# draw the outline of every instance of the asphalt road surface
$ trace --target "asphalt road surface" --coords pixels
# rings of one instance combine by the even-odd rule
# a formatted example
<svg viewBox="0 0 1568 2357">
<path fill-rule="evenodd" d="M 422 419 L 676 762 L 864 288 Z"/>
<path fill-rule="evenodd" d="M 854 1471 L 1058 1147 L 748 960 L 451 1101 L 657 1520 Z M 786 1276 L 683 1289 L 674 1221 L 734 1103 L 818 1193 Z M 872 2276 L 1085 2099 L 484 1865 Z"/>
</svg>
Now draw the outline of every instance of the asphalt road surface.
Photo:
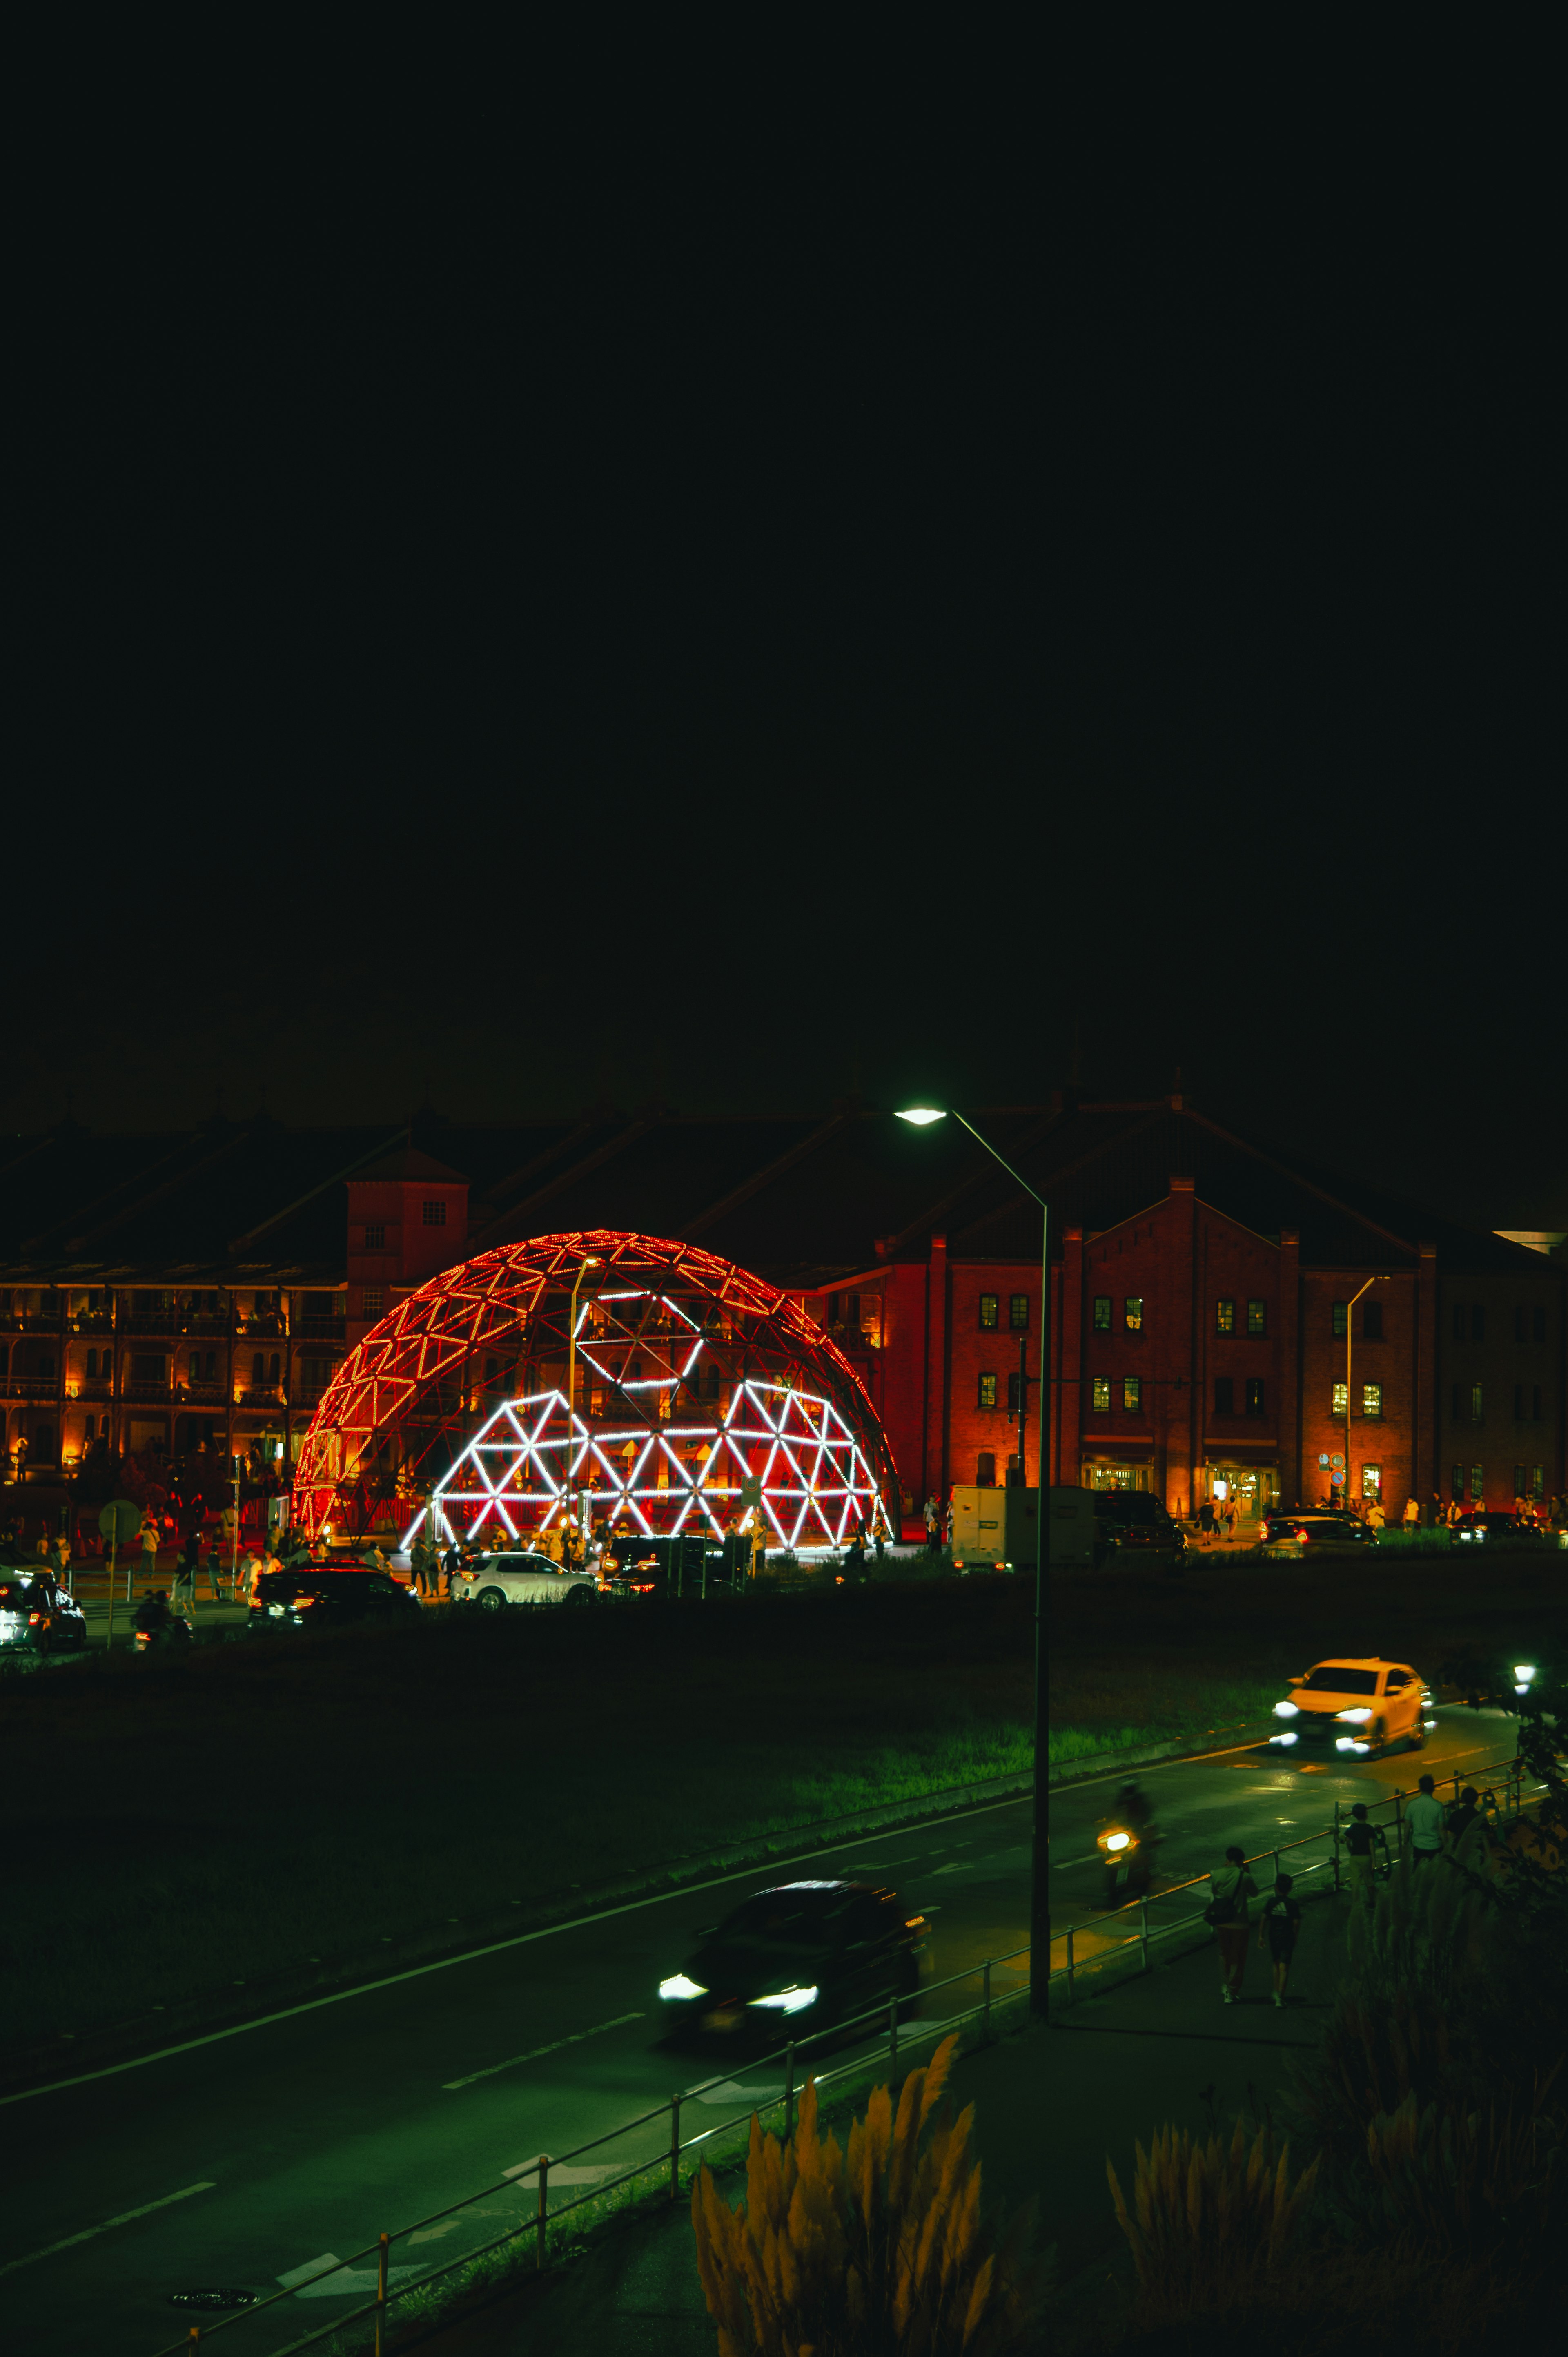
<svg viewBox="0 0 1568 2357">
<path fill-rule="evenodd" d="M 425 2216 L 510 2171 L 508 2188 L 394 2252 L 394 2263 L 424 2266 L 489 2239 L 537 2212 L 536 2157 L 561 2155 L 724 2070 L 731 2072 L 710 2113 L 716 2124 L 778 2092 L 779 2076 L 736 2058 L 673 2052 L 660 2043 L 656 1984 L 681 1963 L 695 1932 L 787 1867 L 643 1904 L 486 1953 L 403 1975 L 383 1986 L 84 2081 L 5 2100 L 0 2326 L 9 2353 L 85 2350 L 144 2357 L 179 2340 L 191 2318 L 168 2303 L 171 2291 L 204 2286 L 292 2288 L 295 2297 L 221 2334 L 220 2346 L 240 2357 L 273 2351 L 371 2296 L 371 2262 L 339 2266 L 378 2233 Z M 1310 1775 L 1253 1749 L 1142 1772 L 1166 1833 L 1163 1875 L 1206 1872 L 1232 1840 L 1252 1851 L 1331 1817 L 1333 1803 L 1505 1756 L 1512 1749 L 1506 1720 L 1449 1709 L 1424 1752 Z M 1030 1813 L 1027 1801 L 993 1805 L 941 1825 L 858 1840 L 794 1868 L 800 1875 L 858 1872 L 893 1885 L 931 1921 L 936 1978 L 1016 1948 L 1026 1935 Z M 1093 1924 L 1100 1876 L 1093 1833 L 1121 1779 L 1069 1788 L 1053 1802 L 1053 1922 Z M 551 2178 L 561 2199 L 667 2147 L 668 2123 L 654 2122 Z M 925 2000 L 932 2012 L 974 2002 L 975 1982 Z M 709 2115 L 697 2098 L 683 2112 L 688 2135 Z M 1023 1975 L 998 1972 L 999 1993 Z"/>
</svg>

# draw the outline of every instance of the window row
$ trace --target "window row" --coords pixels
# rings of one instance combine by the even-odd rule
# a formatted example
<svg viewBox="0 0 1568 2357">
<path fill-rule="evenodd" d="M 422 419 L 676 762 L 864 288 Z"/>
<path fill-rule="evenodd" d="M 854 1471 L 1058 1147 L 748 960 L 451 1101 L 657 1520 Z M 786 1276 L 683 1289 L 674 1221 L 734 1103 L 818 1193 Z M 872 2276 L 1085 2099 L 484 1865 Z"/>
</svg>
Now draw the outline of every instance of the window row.
<svg viewBox="0 0 1568 2357">
<path fill-rule="evenodd" d="M 1245 1302 L 1245 1331 L 1250 1335 L 1265 1335 L 1267 1330 L 1267 1308 L 1264 1300 L 1250 1299 Z M 1237 1304 L 1234 1298 L 1221 1297 L 1216 1303 L 1216 1333 L 1228 1336 L 1237 1331 Z"/>
<path fill-rule="evenodd" d="M 1014 1332 L 1028 1331 L 1030 1298 L 1026 1293 L 1013 1293 L 1008 1297 L 1008 1329 Z M 983 1331 L 998 1331 L 1000 1323 L 1000 1297 L 993 1293 L 982 1293 L 979 1297 L 979 1329 Z"/>
<path fill-rule="evenodd" d="M 1514 1313 L 1514 1340 L 1522 1344 L 1528 1340 L 1541 1344 L 1547 1337 L 1547 1309 L 1543 1302 L 1531 1306 L 1516 1304 Z M 1484 1340 L 1486 1334 L 1486 1305 L 1454 1303 L 1452 1310 L 1452 1329 L 1455 1340 Z"/>
<path fill-rule="evenodd" d="M 1380 1300 L 1374 1298 L 1363 1302 L 1361 1317 L 1361 1338 L 1367 1340 L 1384 1340 L 1383 1305 Z M 1332 1332 L 1336 1339 L 1345 1340 L 1348 1333 L 1349 1305 L 1344 1301 L 1335 1301 L 1332 1305 Z"/>
<path fill-rule="evenodd" d="M 1383 1413 L 1383 1386 L 1377 1383 L 1365 1383 L 1361 1387 L 1362 1400 L 1360 1412 L 1364 1418 L 1381 1419 Z M 1348 1412 L 1348 1388 L 1343 1382 L 1332 1384 L 1332 1415 L 1336 1419 L 1343 1420 Z"/>
<path fill-rule="evenodd" d="M 1466 1386 L 1456 1382 L 1451 1388 L 1451 1419 L 1456 1422 L 1467 1419 L 1477 1425 L 1484 1421 L 1484 1387 L 1479 1382 Z M 1513 1421 L 1543 1421 L 1543 1394 L 1541 1386 L 1516 1383 L 1513 1387 Z"/>
<path fill-rule="evenodd" d="M 1092 1313 L 1093 1330 L 1097 1332 L 1112 1331 L 1113 1302 L 1112 1297 L 1093 1297 Z M 1144 1297 L 1128 1297 L 1123 1299 L 1123 1323 L 1128 1331 L 1142 1330 L 1144 1310 Z"/>
<path fill-rule="evenodd" d="M 1215 1378 L 1214 1413 L 1218 1416 L 1230 1416 L 1237 1413 L 1235 1398 L 1236 1386 L 1234 1378 L 1226 1376 Z M 1248 1416 L 1262 1417 L 1266 1414 L 1266 1386 L 1262 1378 L 1248 1378 L 1245 1383 L 1245 1402 L 1244 1412 Z"/>
<path fill-rule="evenodd" d="M 994 1372 L 983 1372 L 978 1375 L 977 1404 L 981 1409 L 996 1409 L 1000 1399 L 1000 1378 Z M 1020 1383 L 1018 1373 L 1015 1371 L 1005 1377 L 1005 1401 L 1007 1411 L 1015 1416 L 1018 1410 Z"/>
<path fill-rule="evenodd" d="M 1545 1493 L 1545 1469 L 1543 1465 L 1530 1467 L 1515 1464 L 1512 1469 L 1511 1499 L 1527 1498 L 1541 1501 Z M 1478 1507 L 1485 1503 L 1485 1469 L 1477 1462 L 1468 1468 L 1468 1502 Z M 1466 1502 L 1466 1467 L 1455 1462 L 1451 1467 L 1451 1494 L 1456 1501 Z"/>
</svg>

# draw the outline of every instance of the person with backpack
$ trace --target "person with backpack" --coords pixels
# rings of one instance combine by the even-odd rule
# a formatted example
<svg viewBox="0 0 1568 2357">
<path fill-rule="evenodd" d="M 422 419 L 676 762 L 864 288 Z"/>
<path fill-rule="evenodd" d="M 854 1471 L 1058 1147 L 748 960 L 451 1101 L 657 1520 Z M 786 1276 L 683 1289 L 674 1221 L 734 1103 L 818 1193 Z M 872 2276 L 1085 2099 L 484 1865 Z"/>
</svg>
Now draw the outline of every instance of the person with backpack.
<svg viewBox="0 0 1568 2357">
<path fill-rule="evenodd" d="M 1281 1873 L 1276 1878 L 1272 1893 L 1265 1901 L 1260 1920 L 1258 1943 L 1260 1951 L 1267 1941 L 1273 1966 L 1273 2000 L 1276 2008 L 1283 2006 L 1288 1977 L 1302 1920 L 1302 1906 L 1292 1898 L 1293 1877 Z"/>
<path fill-rule="evenodd" d="M 1220 1953 L 1223 2003 L 1230 2005 L 1240 1999 L 1249 1938 L 1248 1900 L 1259 1895 L 1258 1887 L 1247 1870 L 1244 1851 L 1233 1845 L 1226 1849 L 1224 1866 L 1210 1874 L 1211 1899 L 1203 1919 L 1214 1929 Z"/>
<path fill-rule="evenodd" d="M 1348 1857 L 1348 1887 L 1353 1897 L 1362 1898 L 1369 1910 L 1374 1900 L 1374 1849 L 1380 1846 L 1385 1864 L 1388 1860 L 1387 1837 L 1381 1826 L 1370 1824 L 1366 1803 L 1356 1803 L 1351 1810 L 1350 1818 L 1343 1832 Z"/>
</svg>

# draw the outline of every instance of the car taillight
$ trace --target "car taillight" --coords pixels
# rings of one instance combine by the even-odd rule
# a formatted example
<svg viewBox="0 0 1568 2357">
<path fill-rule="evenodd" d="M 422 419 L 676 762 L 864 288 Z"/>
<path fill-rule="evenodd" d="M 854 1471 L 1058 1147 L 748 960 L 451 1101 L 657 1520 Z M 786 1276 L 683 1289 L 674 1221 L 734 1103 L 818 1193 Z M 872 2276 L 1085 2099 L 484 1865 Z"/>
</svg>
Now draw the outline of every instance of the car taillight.
<svg viewBox="0 0 1568 2357">
<path fill-rule="evenodd" d="M 37 1625 L 40 1624 L 45 1616 L 38 1612 L 31 1612 L 29 1616 L 29 1625 Z"/>
</svg>

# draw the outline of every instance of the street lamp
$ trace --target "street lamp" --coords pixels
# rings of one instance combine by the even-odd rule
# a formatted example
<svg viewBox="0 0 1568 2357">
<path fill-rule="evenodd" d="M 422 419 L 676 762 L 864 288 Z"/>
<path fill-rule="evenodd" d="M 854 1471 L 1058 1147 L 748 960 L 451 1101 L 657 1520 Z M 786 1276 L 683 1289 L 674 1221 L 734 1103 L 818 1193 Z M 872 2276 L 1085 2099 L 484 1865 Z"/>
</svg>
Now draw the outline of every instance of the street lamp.
<svg viewBox="0 0 1568 2357">
<path fill-rule="evenodd" d="M 1031 1857 L 1030 1934 L 1030 2010 L 1043 2018 L 1048 2010 L 1049 1947 L 1048 1891 L 1048 1743 L 1043 1690 L 1043 1608 L 1048 1554 L 1048 1480 L 1047 1430 L 1050 1275 L 1048 1207 L 1045 1200 L 955 1108 L 915 1106 L 898 1111 L 897 1117 L 920 1128 L 951 1115 L 1041 1208 L 1042 1229 L 1039 1342 L 1036 1534 L 1036 1586 L 1035 1606 L 1034 1724 L 1034 1814 Z M 1018 1409 L 1019 1471 L 1026 1488 L 1026 1375 L 1021 1366 Z"/>
<path fill-rule="evenodd" d="M 575 1414 L 575 1340 L 577 1327 L 577 1302 L 581 1285 L 587 1270 L 602 1265 L 596 1256 L 586 1255 L 583 1257 L 572 1292 L 568 1328 L 567 1437 L 564 1487 L 567 1499 L 571 1500 L 574 1453 Z"/>
<path fill-rule="evenodd" d="M 1347 1512 L 1349 1508 L 1351 1470 L 1352 1355 L 1352 1312 L 1356 1304 L 1374 1283 L 1391 1281 L 1387 1275 L 1377 1275 L 1368 1279 L 1347 1304 L 1346 1319 L 1347 1369 L 1345 1425 L 1346 1428 L 1346 1443 L 1342 1505 Z"/>
</svg>

